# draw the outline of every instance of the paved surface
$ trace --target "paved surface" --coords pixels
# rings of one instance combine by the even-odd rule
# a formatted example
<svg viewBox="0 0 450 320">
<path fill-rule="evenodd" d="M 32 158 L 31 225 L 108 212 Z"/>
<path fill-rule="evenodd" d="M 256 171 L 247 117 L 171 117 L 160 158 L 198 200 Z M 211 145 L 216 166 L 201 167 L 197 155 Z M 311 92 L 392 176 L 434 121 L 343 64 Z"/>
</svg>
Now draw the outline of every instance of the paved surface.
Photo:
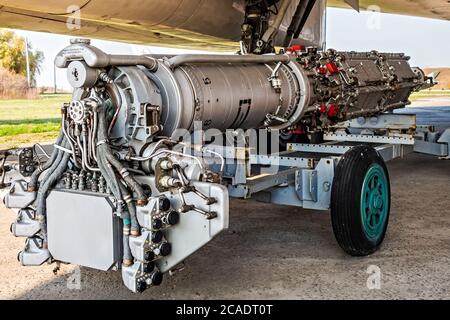
<svg viewBox="0 0 450 320">
<path fill-rule="evenodd" d="M 404 114 L 416 114 L 416 121 L 417 125 L 429 125 L 431 124 L 435 127 L 436 131 L 442 131 L 449 127 L 450 127 L 450 106 L 443 106 L 431 107 L 416 105 L 416 106 L 395 110 L 395 113 Z"/>
<path fill-rule="evenodd" d="M 450 161 L 440 161 L 435 158 L 419 155 L 410 155 L 407 159 L 395 161 L 389 164 L 393 190 L 391 220 L 385 243 L 379 252 L 368 258 L 354 258 L 346 256 L 335 243 L 328 213 L 240 201 L 231 201 L 231 228 L 187 260 L 185 270 L 173 276 L 166 276 L 162 286 L 136 295 L 129 292 L 123 286 L 119 272 L 107 273 L 81 268 L 81 290 L 71 290 L 67 288 L 67 279 L 73 278 L 75 266 L 62 266 L 61 272 L 56 277 L 52 272 L 53 266 L 33 267 L 21 267 L 16 260 L 17 252 L 22 249 L 23 239 L 12 238 L 8 228 L 15 215 L 4 208 L 0 209 L 0 298 L 45 299 L 73 298 L 86 299 L 100 298 L 113 299 L 204 299 L 222 298 L 227 299 L 266 299 L 334 299 L 425 298 L 450 299 Z M 369 290 L 366 285 L 368 275 L 366 271 L 370 265 L 377 265 L 382 271 L 381 290 Z"/>
<path fill-rule="evenodd" d="M 450 97 L 447 93 L 446 95 L 439 96 L 441 95 L 431 95 L 423 97 L 419 97 L 412 101 L 411 107 L 450 107 Z"/>
</svg>

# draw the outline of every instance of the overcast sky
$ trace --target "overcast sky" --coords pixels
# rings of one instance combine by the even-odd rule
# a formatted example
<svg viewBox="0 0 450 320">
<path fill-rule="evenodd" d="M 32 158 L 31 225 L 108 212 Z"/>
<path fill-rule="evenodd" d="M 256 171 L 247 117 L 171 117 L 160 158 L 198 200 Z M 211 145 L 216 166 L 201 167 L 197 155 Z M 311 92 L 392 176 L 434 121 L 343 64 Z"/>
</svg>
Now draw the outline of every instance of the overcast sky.
<svg viewBox="0 0 450 320">
<path fill-rule="evenodd" d="M 327 47 L 342 50 L 366 51 L 375 49 L 379 51 L 398 52 L 403 52 L 412 57 L 411 64 L 415 66 L 428 67 L 450 67 L 450 41 L 448 41 L 450 32 L 450 22 L 428 19 L 367 12 L 360 13 L 350 10 L 330 8 L 327 15 Z M 53 86 L 53 59 L 60 50 L 69 44 L 69 37 L 42 33 L 18 31 L 23 36 L 27 36 L 34 49 L 38 49 L 44 52 L 45 58 L 41 75 L 37 78 L 38 86 Z M 177 53 L 182 51 L 169 49 L 131 45 L 95 40 L 94 44 L 106 52 L 128 54 L 173 52 Z M 65 70 L 57 70 L 57 87 L 69 89 L 65 76 Z"/>
</svg>

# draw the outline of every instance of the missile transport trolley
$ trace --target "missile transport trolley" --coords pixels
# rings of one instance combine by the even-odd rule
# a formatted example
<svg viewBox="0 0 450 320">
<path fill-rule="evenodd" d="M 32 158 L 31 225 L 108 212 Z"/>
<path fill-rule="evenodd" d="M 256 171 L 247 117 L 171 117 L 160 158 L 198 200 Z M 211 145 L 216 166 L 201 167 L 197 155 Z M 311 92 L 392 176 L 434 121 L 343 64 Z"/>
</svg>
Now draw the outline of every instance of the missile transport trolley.
<svg viewBox="0 0 450 320">
<path fill-rule="evenodd" d="M 416 127 L 416 116 L 394 114 L 393 110 L 407 106 L 411 92 L 434 86 L 434 82 L 419 69 L 410 67 L 406 55 L 372 52 L 365 53 L 321 51 L 316 48 L 295 48 L 280 54 L 254 55 L 185 55 L 168 57 L 109 55 L 82 39 L 75 40 L 56 57 L 56 66 L 67 69 L 68 80 L 74 88 L 72 100 L 62 105 L 61 131 L 53 149 L 44 152 L 37 147 L 2 152 L 2 187 L 11 186 L 4 199 L 6 207 L 18 210 L 17 220 L 10 226 L 13 235 L 26 238 L 25 248 L 17 255 L 21 265 L 32 266 L 56 262 L 70 263 L 105 271 L 115 270 L 121 272 L 125 286 L 135 293 L 162 283 L 164 273 L 174 270 L 188 257 L 229 226 L 229 198 L 253 199 L 264 202 L 320 210 L 330 210 L 333 230 L 337 241 L 344 251 L 353 256 L 366 256 L 376 251 L 383 241 L 388 224 L 391 203 L 389 174 L 385 162 L 401 157 L 414 150 L 449 158 L 450 129 L 439 135 L 430 128 Z M 276 138 L 286 151 L 260 150 L 264 135 Z M 247 136 L 245 130 L 257 129 L 257 136 Z M 223 144 L 215 140 L 228 130 Z M 40 161 L 44 153 L 48 153 L 46 162 Z M 247 142 L 254 138 L 259 142 L 255 145 Z"/>
</svg>

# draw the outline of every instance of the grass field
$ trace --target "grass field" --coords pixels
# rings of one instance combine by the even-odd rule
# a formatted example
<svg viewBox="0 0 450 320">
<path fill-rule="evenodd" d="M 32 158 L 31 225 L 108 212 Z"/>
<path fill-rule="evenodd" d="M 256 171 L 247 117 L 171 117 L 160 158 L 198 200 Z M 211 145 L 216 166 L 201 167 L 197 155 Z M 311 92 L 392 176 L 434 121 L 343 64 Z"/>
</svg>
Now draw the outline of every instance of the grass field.
<svg viewBox="0 0 450 320">
<path fill-rule="evenodd" d="M 450 95 L 450 90 L 423 90 L 425 91 L 416 92 L 411 95 L 410 100 L 413 101 L 420 99 L 426 98 L 430 98 L 449 97 Z"/>
<path fill-rule="evenodd" d="M 4 149 L 9 148 L 26 145 L 35 142 L 44 142 L 51 141 L 55 139 L 60 128 L 60 109 L 62 103 L 70 101 L 71 95 L 41 95 L 39 99 L 27 100 L 0 100 L 0 149 Z"/>
</svg>

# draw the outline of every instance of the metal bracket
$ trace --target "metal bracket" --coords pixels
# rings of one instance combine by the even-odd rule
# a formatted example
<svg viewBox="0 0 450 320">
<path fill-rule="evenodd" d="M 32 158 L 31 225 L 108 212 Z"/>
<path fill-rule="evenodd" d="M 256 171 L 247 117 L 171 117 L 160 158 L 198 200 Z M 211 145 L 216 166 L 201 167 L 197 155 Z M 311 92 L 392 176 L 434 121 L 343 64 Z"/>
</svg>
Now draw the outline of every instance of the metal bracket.
<svg viewBox="0 0 450 320">
<path fill-rule="evenodd" d="M 398 130 L 414 130 L 416 127 L 416 114 L 382 114 L 377 116 L 369 117 L 361 117 L 343 122 L 333 127 L 336 128 L 367 129 L 375 129 Z"/>
<path fill-rule="evenodd" d="M 450 159 L 450 128 L 446 129 L 439 137 L 438 133 L 434 132 L 428 128 L 420 128 L 421 137 L 419 135 L 415 142 L 414 149 L 415 152 L 421 153 L 438 156 L 444 159 Z"/>
<path fill-rule="evenodd" d="M 301 200 L 313 201 L 316 202 L 318 197 L 317 192 L 318 192 L 317 183 L 317 170 L 307 170 L 305 169 L 297 171 L 295 182 L 295 188 Z"/>
<path fill-rule="evenodd" d="M 394 144 L 407 145 L 414 145 L 415 141 L 413 136 L 408 134 L 399 134 L 395 136 L 385 136 L 365 135 L 343 134 L 324 134 L 324 140 L 327 141 L 353 142 L 368 143 Z"/>
</svg>

